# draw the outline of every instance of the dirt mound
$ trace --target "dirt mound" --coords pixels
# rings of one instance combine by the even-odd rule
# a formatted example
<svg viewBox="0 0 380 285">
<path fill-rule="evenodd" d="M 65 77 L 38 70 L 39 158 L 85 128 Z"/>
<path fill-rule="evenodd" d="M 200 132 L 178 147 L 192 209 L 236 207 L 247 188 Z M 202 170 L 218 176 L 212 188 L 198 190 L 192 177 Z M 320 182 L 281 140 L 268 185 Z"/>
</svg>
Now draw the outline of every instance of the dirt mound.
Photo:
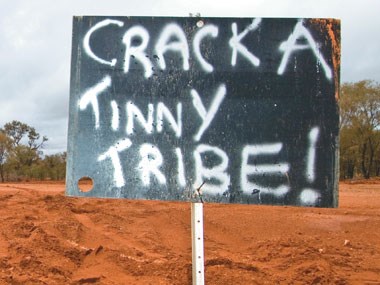
<svg viewBox="0 0 380 285">
<path fill-rule="evenodd" d="M 30 183 L 26 184 L 0 184 L 0 214 L 1 218 L 0 241 L 0 284 L 183 284 L 191 284 L 191 248 L 190 203 L 89 199 L 64 197 L 64 185 L 55 183 Z M 380 284 L 380 184 L 342 183 L 340 187 L 340 207 L 335 209 L 205 204 L 205 260 L 207 284 Z"/>
</svg>

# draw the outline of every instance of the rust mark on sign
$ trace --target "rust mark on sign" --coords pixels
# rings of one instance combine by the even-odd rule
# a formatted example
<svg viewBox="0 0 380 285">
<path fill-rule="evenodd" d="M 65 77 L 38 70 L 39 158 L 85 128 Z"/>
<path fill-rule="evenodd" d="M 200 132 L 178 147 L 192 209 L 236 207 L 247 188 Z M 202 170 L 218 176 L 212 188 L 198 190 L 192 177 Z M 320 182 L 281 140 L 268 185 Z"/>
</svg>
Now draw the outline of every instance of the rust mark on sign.
<svg viewBox="0 0 380 285">
<path fill-rule="evenodd" d="M 340 75 L 341 49 L 340 25 L 340 19 L 309 19 L 309 23 L 314 29 L 318 29 L 322 33 L 326 35 L 326 41 L 330 42 L 331 46 L 332 54 L 332 60 L 334 76 L 335 94 L 335 98 L 338 102 L 340 95 L 339 97 Z"/>
</svg>

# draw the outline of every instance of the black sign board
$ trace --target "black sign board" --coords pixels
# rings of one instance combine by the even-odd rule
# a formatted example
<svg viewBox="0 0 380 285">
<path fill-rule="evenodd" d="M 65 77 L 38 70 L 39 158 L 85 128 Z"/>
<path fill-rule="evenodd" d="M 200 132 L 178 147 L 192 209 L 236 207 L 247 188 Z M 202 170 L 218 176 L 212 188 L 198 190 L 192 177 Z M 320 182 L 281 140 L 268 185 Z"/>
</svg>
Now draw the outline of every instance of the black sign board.
<svg viewBox="0 0 380 285">
<path fill-rule="evenodd" d="M 338 104 L 340 48 L 340 22 L 332 19 L 211 18 L 127 17 L 87 17 L 74 17 L 73 30 L 67 176 L 67 195 L 74 196 L 193 201 L 194 190 L 202 184 L 203 198 L 208 202 L 314 206 L 323 207 L 337 207 L 337 181 L 339 118 Z M 90 177 L 95 185 L 90 192 L 81 192 L 77 182 L 83 177 Z"/>
</svg>

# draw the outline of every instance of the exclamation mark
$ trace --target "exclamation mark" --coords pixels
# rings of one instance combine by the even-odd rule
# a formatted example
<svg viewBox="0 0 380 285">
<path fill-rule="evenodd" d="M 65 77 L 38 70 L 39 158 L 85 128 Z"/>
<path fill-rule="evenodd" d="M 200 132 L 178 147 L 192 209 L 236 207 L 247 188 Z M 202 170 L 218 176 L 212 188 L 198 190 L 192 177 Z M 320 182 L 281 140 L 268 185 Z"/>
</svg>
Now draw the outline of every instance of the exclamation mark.
<svg viewBox="0 0 380 285">
<path fill-rule="evenodd" d="M 316 177 L 315 172 L 316 172 L 315 168 L 316 152 L 316 144 L 318 139 L 319 133 L 319 127 L 315 127 L 310 130 L 308 137 L 309 139 L 309 146 L 307 156 L 307 162 L 306 173 L 305 173 L 307 181 L 310 183 L 314 182 Z M 320 193 L 314 189 L 308 188 L 304 188 L 301 193 L 299 197 L 302 204 L 306 206 L 315 206 L 320 197 Z"/>
<path fill-rule="evenodd" d="M 319 133 L 319 129 L 318 127 L 314 127 L 309 133 L 309 145 L 307 163 L 306 175 L 307 179 L 310 183 L 315 181 L 315 168 L 316 148 L 316 143 L 318 139 Z"/>
</svg>

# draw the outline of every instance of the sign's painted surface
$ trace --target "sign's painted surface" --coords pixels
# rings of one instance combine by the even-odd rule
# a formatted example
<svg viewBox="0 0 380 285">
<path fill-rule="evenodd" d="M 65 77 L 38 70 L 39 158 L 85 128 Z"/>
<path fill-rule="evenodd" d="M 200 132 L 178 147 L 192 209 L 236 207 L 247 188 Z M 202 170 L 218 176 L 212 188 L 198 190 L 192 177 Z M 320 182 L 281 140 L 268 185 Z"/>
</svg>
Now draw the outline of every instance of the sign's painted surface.
<svg viewBox="0 0 380 285">
<path fill-rule="evenodd" d="M 190 201 L 195 189 L 205 182 L 202 188 L 205 201 L 210 202 L 315 206 L 326 207 L 337 206 L 337 175 L 339 120 L 338 104 L 340 48 L 340 22 L 332 19 L 209 18 L 112 17 L 74 17 L 73 31 L 68 150 L 67 179 L 67 195 L 73 196 Z M 93 191 L 83 193 L 78 187 L 78 179 L 90 176 L 94 182 Z"/>
</svg>

